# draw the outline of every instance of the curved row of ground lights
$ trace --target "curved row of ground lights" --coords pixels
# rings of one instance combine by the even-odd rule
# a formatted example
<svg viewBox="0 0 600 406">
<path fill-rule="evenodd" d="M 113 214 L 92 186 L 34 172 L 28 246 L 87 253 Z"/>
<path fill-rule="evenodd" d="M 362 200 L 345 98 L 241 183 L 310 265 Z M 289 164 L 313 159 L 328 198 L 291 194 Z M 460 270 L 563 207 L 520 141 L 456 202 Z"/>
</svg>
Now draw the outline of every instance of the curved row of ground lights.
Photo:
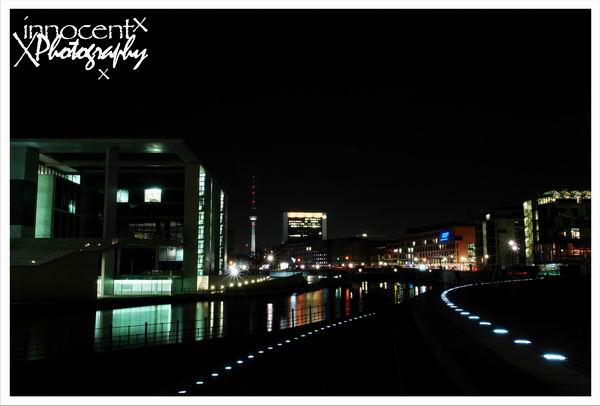
<svg viewBox="0 0 600 406">
<path fill-rule="evenodd" d="M 477 285 L 478 284 L 467 284 L 446 290 L 440 295 L 445 304 L 456 312 L 465 317 L 476 322 L 481 326 L 491 328 L 494 334 L 501 335 L 509 335 L 509 330 L 501 327 L 494 327 L 490 321 L 481 320 L 481 318 L 464 309 L 459 307 L 450 301 L 447 297 L 448 293 L 454 290 L 466 287 Z M 562 354 L 552 353 L 543 353 L 541 356 L 547 360 L 552 361 L 564 361 L 568 358 Z M 480 283 L 479 285 L 483 285 L 505 283 L 527 281 L 531 281 L 535 279 L 521 279 L 519 280 L 512 280 Z M 517 345 L 531 345 L 532 341 L 525 338 L 516 338 L 512 342 Z"/>
<path fill-rule="evenodd" d="M 233 362 L 225 364 L 222 370 L 217 370 L 210 374 L 207 378 L 199 377 L 194 384 L 197 386 L 204 385 L 212 380 L 218 379 L 222 374 L 226 374 L 234 368 L 243 366 L 245 364 L 268 352 L 272 352 L 281 347 L 290 345 L 294 341 L 308 338 L 313 335 L 326 330 L 368 317 L 374 316 L 376 312 L 370 313 L 353 317 L 326 325 L 298 335 L 289 339 L 282 340 L 270 346 L 260 349 L 253 353 L 248 354 L 245 358 L 240 358 Z M 176 392 L 178 395 L 184 395 L 188 393 L 187 389 L 182 389 Z"/>
</svg>

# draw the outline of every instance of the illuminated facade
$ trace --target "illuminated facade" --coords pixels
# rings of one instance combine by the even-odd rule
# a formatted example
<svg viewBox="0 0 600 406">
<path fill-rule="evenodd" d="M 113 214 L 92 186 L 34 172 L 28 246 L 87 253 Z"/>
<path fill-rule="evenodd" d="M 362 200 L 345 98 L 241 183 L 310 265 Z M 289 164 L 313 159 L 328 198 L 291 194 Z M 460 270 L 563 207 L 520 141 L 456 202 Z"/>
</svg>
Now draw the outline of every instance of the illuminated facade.
<svg viewBox="0 0 600 406">
<path fill-rule="evenodd" d="M 283 243 L 292 242 L 307 242 L 315 240 L 327 240 L 327 214 L 322 212 L 283 212 Z"/>
<path fill-rule="evenodd" d="M 81 242 L 85 249 L 87 238 L 102 249 L 98 288 L 100 295 L 127 294 L 154 286 L 161 286 L 155 293 L 190 293 L 208 287 L 208 276 L 223 274 L 227 260 L 227 195 L 214 178 L 209 174 L 186 144 L 178 140 L 87 139 L 83 140 L 35 139 L 36 140 L 11 140 L 11 208 L 11 238 L 29 238 L 48 239 L 65 238 Z"/>
<path fill-rule="evenodd" d="M 549 191 L 532 200 L 525 201 L 523 205 L 525 257 L 527 265 L 557 265 L 575 263 L 591 263 L 591 191 L 564 191 Z"/>
<path fill-rule="evenodd" d="M 401 238 L 395 242 L 387 244 L 380 257 L 380 265 L 391 265 L 404 267 L 425 269 L 438 268 L 467 271 L 476 269 L 475 227 L 462 224 L 450 223 L 418 228 L 409 228 Z"/>
</svg>

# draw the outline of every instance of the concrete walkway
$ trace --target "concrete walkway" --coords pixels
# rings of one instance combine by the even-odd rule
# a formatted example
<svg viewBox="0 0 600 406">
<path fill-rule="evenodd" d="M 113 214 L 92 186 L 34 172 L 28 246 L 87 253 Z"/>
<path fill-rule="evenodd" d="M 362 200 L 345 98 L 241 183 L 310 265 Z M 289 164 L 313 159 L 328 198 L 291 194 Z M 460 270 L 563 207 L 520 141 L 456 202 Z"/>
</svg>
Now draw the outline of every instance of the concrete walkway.
<svg viewBox="0 0 600 406">
<path fill-rule="evenodd" d="M 471 320 L 443 303 L 439 293 L 420 297 L 415 302 L 414 315 L 421 332 L 437 358 L 462 393 L 486 395 L 590 395 L 590 379 L 567 363 L 551 362 L 543 358 L 544 348 L 533 339 L 531 345 L 517 345 L 513 341 L 518 338 L 530 338 L 525 333 L 526 327 L 518 322 L 520 314 L 527 312 L 526 308 L 518 305 L 508 311 L 503 304 L 510 300 L 517 301 L 529 296 L 526 291 L 532 287 L 530 282 L 511 282 L 492 285 L 495 292 L 490 292 L 488 286 L 478 286 L 466 287 L 452 291 L 447 295 L 451 302 L 481 319 Z M 545 313 L 527 315 L 538 320 L 537 326 L 530 329 L 539 333 L 543 325 L 549 330 L 561 327 L 552 318 L 544 317 Z M 510 332 L 501 335 L 492 332 L 496 328 L 504 328 Z M 492 322 L 491 326 L 478 325 L 483 320 Z M 514 289 L 522 289 L 521 296 L 515 294 Z M 539 300 L 543 290 L 535 293 Z M 479 299 L 473 301 L 473 295 Z M 517 313 L 514 308 L 521 309 Z"/>
</svg>

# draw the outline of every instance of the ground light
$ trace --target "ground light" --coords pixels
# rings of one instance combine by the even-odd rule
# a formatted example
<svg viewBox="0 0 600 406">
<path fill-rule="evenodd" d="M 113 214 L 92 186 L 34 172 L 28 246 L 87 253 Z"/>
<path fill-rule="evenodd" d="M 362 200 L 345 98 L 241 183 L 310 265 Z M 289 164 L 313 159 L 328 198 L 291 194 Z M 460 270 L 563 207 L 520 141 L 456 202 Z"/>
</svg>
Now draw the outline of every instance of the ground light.
<svg viewBox="0 0 600 406">
<path fill-rule="evenodd" d="M 359 316 L 359 318 L 370 316 L 374 316 L 376 313 L 369 313 L 365 315 Z M 176 393 L 183 395 L 187 394 L 187 390 L 181 390 Z M 195 381 L 196 385 L 203 385 L 205 381 Z M 219 376 L 219 374 L 215 372 L 210 375 L 215 378 Z M 333 323 L 333 326 L 342 325 L 342 321 L 337 323 Z M 253 359 L 255 355 L 252 354 L 248 355 L 248 359 Z M 225 370 L 230 370 L 233 368 L 230 366 L 225 366 Z M 239 359 L 236 364 L 242 364 L 245 362 Z M 258 353 L 263 355 L 264 351 L 263 350 L 259 350 Z M 290 343 L 292 341 L 288 339 L 289 340 L 285 340 L 286 343 Z M 272 350 L 273 348 L 271 345 L 267 350 Z M 278 343 L 277 346 L 282 346 L 282 343 Z M 306 337 L 303 333 L 300 337 Z M 309 336 L 313 332 L 308 332 Z M 320 330 L 315 330 L 316 333 Z M 299 339 L 296 336 L 295 339 Z"/>
<path fill-rule="evenodd" d="M 472 320 L 477 320 L 481 318 L 478 316 L 473 315 L 468 317 L 468 318 Z"/>
<path fill-rule="evenodd" d="M 485 326 L 489 326 L 493 323 L 486 321 L 482 321 L 478 323 L 481 325 Z"/>
<path fill-rule="evenodd" d="M 527 345 L 533 343 L 529 340 L 525 339 L 517 339 L 513 341 L 516 344 Z"/>
<path fill-rule="evenodd" d="M 495 329 L 492 331 L 496 334 L 501 334 L 499 335 L 507 334 L 509 331 L 507 329 L 497 328 L 499 329 Z"/>
<path fill-rule="evenodd" d="M 547 354 L 543 354 L 543 356 L 546 360 L 555 361 L 565 361 L 567 358 L 564 356 L 560 354 L 550 353 L 545 353 Z"/>
</svg>

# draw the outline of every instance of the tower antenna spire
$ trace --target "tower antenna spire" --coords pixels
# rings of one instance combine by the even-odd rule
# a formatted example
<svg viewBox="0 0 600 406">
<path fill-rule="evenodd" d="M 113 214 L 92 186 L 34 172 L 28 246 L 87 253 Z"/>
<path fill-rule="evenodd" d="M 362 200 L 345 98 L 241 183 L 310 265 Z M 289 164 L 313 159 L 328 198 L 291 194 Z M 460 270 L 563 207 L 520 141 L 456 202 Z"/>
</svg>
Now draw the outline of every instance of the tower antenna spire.
<svg viewBox="0 0 600 406">
<path fill-rule="evenodd" d="M 249 217 L 251 224 L 251 244 L 250 253 L 251 257 L 256 257 L 256 224 L 257 220 L 256 209 L 256 192 L 255 181 L 255 177 L 253 174 L 252 178 L 251 191 L 251 196 L 250 217 Z"/>
</svg>

